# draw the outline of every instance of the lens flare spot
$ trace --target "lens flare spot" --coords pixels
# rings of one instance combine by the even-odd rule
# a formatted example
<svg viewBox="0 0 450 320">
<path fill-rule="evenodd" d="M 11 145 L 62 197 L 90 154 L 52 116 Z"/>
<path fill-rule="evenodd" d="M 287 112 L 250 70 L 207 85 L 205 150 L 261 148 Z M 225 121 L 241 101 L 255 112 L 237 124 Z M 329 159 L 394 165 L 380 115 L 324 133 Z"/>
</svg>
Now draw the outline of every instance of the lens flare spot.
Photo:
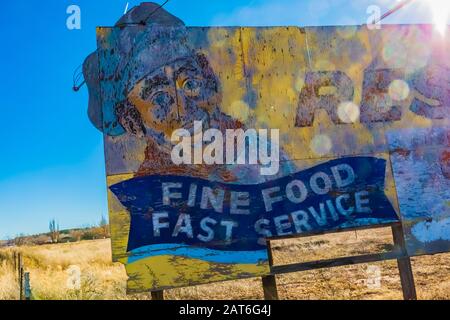
<svg viewBox="0 0 450 320">
<path fill-rule="evenodd" d="M 404 45 L 401 41 L 396 41 L 396 37 L 392 37 L 394 38 L 388 40 L 385 44 L 382 51 L 382 55 L 384 60 L 389 67 L 394 68 L 404 68 L 407 64 L 408 59 L 407 58 L 407 51 Z"/>
<path fill-rule="evenodd" d="M 436 30 L 443 36 L 445 36 L 448 29 L 448 25 L 450 18 L 450 2 L 447 0 L 431 0 L 426 2 L 430 7 L 433 17 L 433 22 Z"/>
<path fill-rule="evenodd" d="M 359 119 L 360 113 L 360 109 L 357 105 L 350 101 L 340 103 L 337 110 L 339 119 L 343 122 L 346 123 L 354 123 Z"/>
<path fill-rule="evenodd" d="M 248 118 L 250 114 L 250 109 L 249 105 L 245 102 L 241 100 L 236 100 L 238 101 L 234 101 L 231 105 L 230 115 L 235 118 L 241 121 L 246 121 Z"/>
<path fill-rule="evenodd" d="M 393 81 L 392 81 L 390 85 L 389 86 L 389 95 L 392 100 L 398 101 L 402 101 L 409 97 L 410 91 L 409 85 L 404 80 L 400 80 L 398 79 Z"/>
<path fill-rule="evenodd" d="M 326 135 L 320 134 L 321 135 L 316 135 L 311 142 L 310 146 L 312 151 L 317 155 L 322 156 L 326 155 L 327 154 L 331 151 L 332 146 L 332 142 L 330 138 Z"/>
</svg>

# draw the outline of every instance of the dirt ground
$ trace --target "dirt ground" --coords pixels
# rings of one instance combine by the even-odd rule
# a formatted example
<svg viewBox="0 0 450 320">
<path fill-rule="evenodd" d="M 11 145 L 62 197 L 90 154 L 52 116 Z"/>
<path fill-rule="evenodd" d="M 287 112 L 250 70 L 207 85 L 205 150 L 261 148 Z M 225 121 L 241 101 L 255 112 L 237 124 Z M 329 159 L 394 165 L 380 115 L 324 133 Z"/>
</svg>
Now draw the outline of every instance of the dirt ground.
<svg viewBox="0 0 450 320">
<path fill-rule="evenodd" d="M 126 295 L 126 274 L 123 265 L 111 262 L 110 240 L 97 240 L 76 243 L 13 248 L 23 252 L 26 271 L 30 272 L 33 299 L 150 299 L 149 294 Z M 355 265 L 287 274 L 276 277 L 280 299 L 403 299 L 396 260 L 375 263 Z M 387 251 L 392 250 L 392 234 L 389 228 L 348 232 L 298 239 L 273 241 L 272 246 L 275 265 L 279 265 Z M 438 254 L 440 255 L 415 257 L 412 261 L 418 299 L 450 299 L 450 254 Z M 263 292 L 260 278 L 255 278 L 170 290 L 166 291 L 166 299 L 263 299 Z M 17 299 L 17 282 L 11 264 L 12 248 L 0 249 L 0 299 Z M 78 266 L 81 273 L 81 290 L 68 290 L 68 282 L 74 265 Z"/>
</svg>

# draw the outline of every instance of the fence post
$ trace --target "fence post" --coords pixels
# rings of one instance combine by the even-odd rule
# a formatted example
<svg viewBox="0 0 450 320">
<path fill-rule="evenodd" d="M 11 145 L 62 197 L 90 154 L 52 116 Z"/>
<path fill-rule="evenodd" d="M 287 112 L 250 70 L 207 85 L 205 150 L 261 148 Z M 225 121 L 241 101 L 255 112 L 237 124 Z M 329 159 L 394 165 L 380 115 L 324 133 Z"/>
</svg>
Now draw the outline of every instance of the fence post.
<svg viewBox="0 0 450 320">
<path fill-rule="evenodd" d="M 22 255 L 19 251 L 18 255 L 17 264 L 17 270 L 19 289 L 19 300 L 23 300 L 23 260 Z"/>
<path fill-rule="evenodd" d="M 267 276 L 263 276 L 262 278 L 262 282 L 265 300 L 279 300 L 276 281 L 276 276 L 274 275 L 269 275 Z M 269 266 L 272 267 L 273 265 L 273 258 L 270 240 L 267 240 L 267 248 L 268 252 Z"/>
<path fill-rule="evenodd" d="M 19 282 L 20 280 L 20 276 L 21 260 L 21 254 L 19 251 L 17 254 L 17 261 L 16 266 L 17 278 Z"/>
<path fill-rule="evenodd" d="M 16 270 L 17 270 L 17 255 L 16 251 L 13 251 L 13 269 Z"/>
<path fill-rule="evenodd" d="M 397 224 L 392 227 L 393 239 L 395 246 L 399 247 L 406 258 L 397 259 L 397 263 L 403 292 L 403 296 L 405 300 L 417 300 L 417 296 L 416 291 L 412 269 L 410 257 L 407 256 L 406 244 L 404 237 L 403 229 L 401 224 Z"/>
<path fill-rule="evenodd" d="M 158 291 L 152 291 L 151 294 L 152 300 L 162 300 L 160 301 L 164 300 L 164 291 L 162 290 Z"/>
<path fill-rule="evenodd" d="M 30 274 L 29 272 L 25 272 L 24 275 L 24 294 L 25 300 L 31 300 L 31 291 L 30 278 Z"/>
</svg>

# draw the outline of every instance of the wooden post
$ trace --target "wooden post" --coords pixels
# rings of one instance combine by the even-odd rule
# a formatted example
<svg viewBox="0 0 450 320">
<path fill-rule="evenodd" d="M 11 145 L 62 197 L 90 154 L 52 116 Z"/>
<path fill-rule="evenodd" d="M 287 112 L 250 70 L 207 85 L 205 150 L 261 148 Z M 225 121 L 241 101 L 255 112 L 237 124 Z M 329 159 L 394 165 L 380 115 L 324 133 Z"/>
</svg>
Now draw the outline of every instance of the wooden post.
<svg viewBox="0 0 450 320">
<path fill-rule="evenodd" d="M 19 300 L 23 300 L 23 265 L 22 254 L 18 252 L 17 274 L 18 274 L 19 293 Z"/>
<path fill-rule="evenodd" d="M 16 251 L 13 251 L 13 266 L 14 270 L 17 270 L 17 255 Z"/>
<path fill-rule="evenodd" d="M 25 272 L 24 275 L 24 296 L 25 300 L 31 300 L 31 289 L 30 280 L 30 276 L 29 272 Z"/>
<path fill-rule="evenodd" d="M 155 291 L 151 292 L 152 301 L 153 300 L 157 300 L 161 301 L 164 300 L 164 291 L 162 290 L 158 291 Z"/>
<path fill-rule="evenodd" d="M 21 260 L 21 254 L 19 253 L 17 253 L 17 259 L 16 268 L 18 283 L 20 280 L 20 276 Z"/>
<path fill-rule="evenodd" d="M 19 298 L 20 300 L 24 300 L 24 280 L 23 275 L 24 277 L 24 271 L 23 266 L 20 270 L 20 274 L 19 287 Z"/>
<path fill-rule="evenodd" d="M 401 224 L 397 224 L 392 227 L 393 239 L 395 246 L 400 248 L 405 257 L 403 258 L 397 259 L 397 261 L 400 277 L 404 300 L 416 300 L 417 298 L 416 290 L 415 286 L 410 257 L 407 256 L 406 244 L 405 242 L 403 230 Z"/>
<path fill-rule="evenodd" d="M 276 281 L 276 276 L 274 275 L 270 275 L 262 277 L 262 282 L 265 300 L 279 300 Z M 271 268 L 273 265 L 273 258 L 270 240 L 267 240 L 267 245 L 269 264 Z"/>
</svg>

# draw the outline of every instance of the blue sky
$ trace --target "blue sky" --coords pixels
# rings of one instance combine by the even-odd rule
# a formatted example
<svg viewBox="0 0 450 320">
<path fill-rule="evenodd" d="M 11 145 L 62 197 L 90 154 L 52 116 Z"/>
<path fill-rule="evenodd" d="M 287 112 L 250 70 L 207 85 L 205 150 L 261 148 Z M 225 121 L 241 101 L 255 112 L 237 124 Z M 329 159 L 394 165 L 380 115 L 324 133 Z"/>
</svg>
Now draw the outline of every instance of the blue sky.
<svg viewBox="0 0 450 320">
<path fill-rule="evenodd" d="M 102 214 L 107 215 L 106 188 L 102 136 L 89 122 L 86 113 L 88 100 L 86 87 L 78 93 L 72 92 L 72 74 L 89 53 L 95 50 L 95 27 L 113 25 L 123 12 L 128 1 L 130 8 L 141 1 L 109 0 L 45 0 L 15 0 L 2 3 L 0 14 L 0 35 L 3 43 L 0 55 L 2 75 L 0 82 L 2 121 L 0 128 L 1 139 L 0 174 L 0 239 L 16 236 L 21 233 L 30 234 L 47 231 L 49 219 L 56 218 L 62 229 L 97 224 Z M 308 25 L 363 24 L 367 19 L 366 8 L 372 4 L 379 4 L 383 11 L 397 1 L 381 0 L 255 0 L 251 1 L 231 0 L 171 0 L 165 8 L 183 20 L 187 25 L 198 26 L 223 25 L 246 25 L 250 26 L 275 25 Z M 423 5 L 413 5 L 385 21 L 389 23 L 401 23 L 432 22 L 430 13 Z M 73 3 L 81 8 L 81 30 L 67 30 L 66 25 L 66 9 Z"/>
</svg>

